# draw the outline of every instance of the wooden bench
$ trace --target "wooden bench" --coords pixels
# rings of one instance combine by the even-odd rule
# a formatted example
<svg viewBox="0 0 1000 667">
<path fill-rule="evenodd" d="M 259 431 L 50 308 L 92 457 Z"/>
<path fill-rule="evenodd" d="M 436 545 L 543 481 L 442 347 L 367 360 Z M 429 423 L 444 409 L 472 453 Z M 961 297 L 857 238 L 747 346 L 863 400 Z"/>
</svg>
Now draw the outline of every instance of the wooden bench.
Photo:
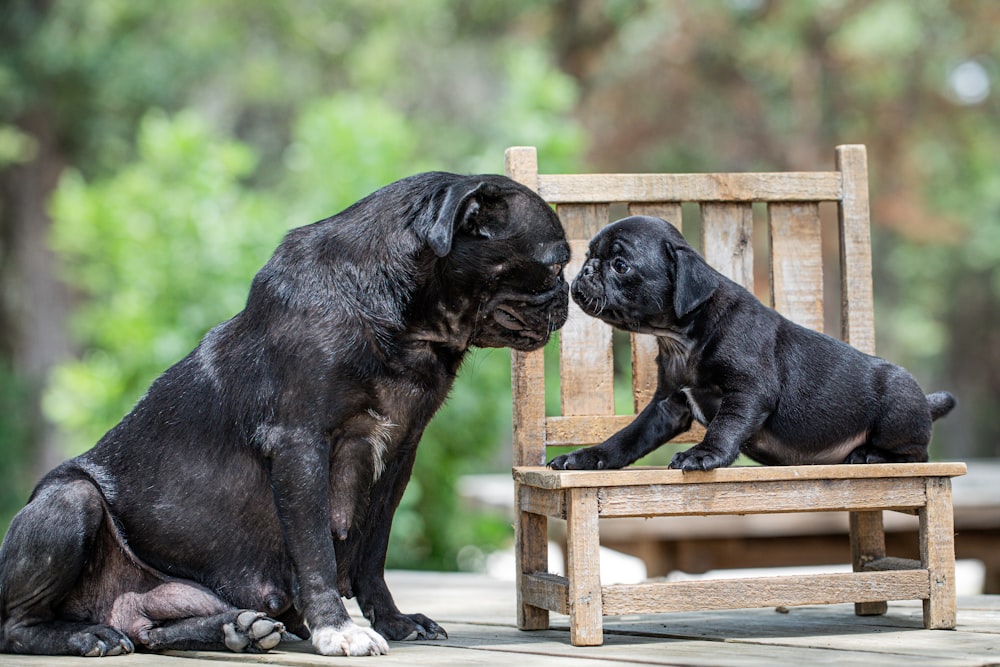
<svg viewBox="0 0 1000 667">
<path fill-rule="evenodd" d="M 526 630 L 547 629 L 550 610 L 569 615 L 573 645 L 601 645 L 603 616 L 687 610 L 853 602 L 858 615 L 884 614 L 887 600 L 922 599 L 926 628 L 955 627 L 954 548 L 951 477 L 966 473 L 962 463 L 757 467 L 740 467 L 693 473 L 652 467 L 635 467 L 619 471 L 556 471 L 545 468 L 549 447 L 577 447 L 599 443 L 629 422 L 651 397 L 656 383 L 655 337 L 630 334 L 632 412 L 616 415 L 612 330 L 608 326 L 573 307 L 560 336 L 558 352 L 560 415 L 545 414 L 545 351 L 512 354 L 518 626 Z M 680 227 L 684 203 L 699 205 L 702 253 L 715 268 L 753 291 L 753 204 L 762 202 L 767 207 L 771 304 L 792 321 L 823 331 L 823 257 L 820 202 L 834 202 L 838 212 L 841 338 L 865 352 L 874 351 L 874 331 L 866 153 L 863 146 L 838 146 L 835 172 L 692 174 L 539 174 L 535 148 L 508 148 L 505 172 L 556 206 L 574 254 L 566 275 L 573 278 L 583 261 L 589 239 L 609 221 L 613 208 L 624 214 L 656 215 Z M 853 573 L 603 586 L 599 566 L 599 519 L 609 517 L 720 515 L 821 511 L 849 511 Z M 919 515 L 919 560 L 886 556 L 883 510 L 892 510 Z M 566 577 L 547 573 L 548 518 L 565 520 Z M 704 431 L 699 426 L 676 440 L 697 443 Z"/>
</svg>

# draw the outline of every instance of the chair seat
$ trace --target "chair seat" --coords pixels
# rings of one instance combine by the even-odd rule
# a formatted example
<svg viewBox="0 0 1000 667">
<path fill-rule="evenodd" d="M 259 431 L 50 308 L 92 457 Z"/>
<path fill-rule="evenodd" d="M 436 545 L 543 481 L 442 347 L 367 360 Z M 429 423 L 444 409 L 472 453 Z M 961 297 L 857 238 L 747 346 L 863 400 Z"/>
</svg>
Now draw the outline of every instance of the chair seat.
<svg viewBox="0 0 1000 667">
<path fill-rule="evenodd" d="M 604 487 L 755 482 L 769 482 L 789 480 L 826 480 L 913 477 L 951 477 L 965 475 L 968 467 L 962 462 L 931 462 L 927 463 L 894 463 L 859 465 L 743 466 L 716 469 L 709 471 L 682 471 L 663 467 L 639 466 L 618 470 L 573 471 L 555 470 L 541 466 L 520 466 L 513 469 L 515 481 L 529 486 L 548 489 L 561 489 L 583 487 Z"/>
</svg>

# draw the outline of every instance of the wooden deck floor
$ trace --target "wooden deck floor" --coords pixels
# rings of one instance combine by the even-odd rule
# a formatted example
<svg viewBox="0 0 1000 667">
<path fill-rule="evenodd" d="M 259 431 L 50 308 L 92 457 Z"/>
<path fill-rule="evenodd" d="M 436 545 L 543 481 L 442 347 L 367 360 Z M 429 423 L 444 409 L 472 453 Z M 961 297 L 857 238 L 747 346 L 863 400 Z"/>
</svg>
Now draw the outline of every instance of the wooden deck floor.
<svg viewBox="0 0 1000 667">
<path fill-rule="evenodd" d="M 451 665 L 568 667 L 583 664 L 598 666 L 634 664 L 749 667 L 781 665 L 948 666 L 1000 665 L 1000 595 L 960 596 L 956 631 L 922 630 L 920 602 L 890 602 L 887 616 L 856 618 L 851 605 L 797 607 L 778 614 L 775 609 L 696 612 L 605 619 L 605 643 L 602 647 L 576 648 L 570 645 L 565 617 L 554 615 L 552 631 L 522 633 L 515 628 L 513 584 L 478 575 L 390 572 L 387 578 L 399 606 L 404 611 L 425 613 L 448 629 L 450 639 L 432 642 L 392 642 L 390 655 L 376 658 L 331 658 L 314 654 L 307 642 L 281 644 L 280 650 L 260 655 L 209 653 L 140 654 L 107 658 L 96 663 L 94 659 L 0 655 L 0 665 L 15 667 L 83 667 L 124 665 L 142 667 L 238 667 L 248 665 L 312 666 L 375 661 L 380 665 Z"/>
</svg>

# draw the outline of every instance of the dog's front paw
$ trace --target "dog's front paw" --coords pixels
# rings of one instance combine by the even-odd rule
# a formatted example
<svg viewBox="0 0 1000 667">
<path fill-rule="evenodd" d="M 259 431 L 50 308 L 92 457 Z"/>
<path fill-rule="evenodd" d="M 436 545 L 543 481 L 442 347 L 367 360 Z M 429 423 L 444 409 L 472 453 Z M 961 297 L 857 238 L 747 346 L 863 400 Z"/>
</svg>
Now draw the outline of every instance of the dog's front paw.
<svg viewBox="0 0 1000 667">
<path fill-rule="evenodd" d="M 238 613 L 233 621 L 223 625 L 224 643 L 228 649 L 235 652 L 254 651 L 267 651 L 278 645 L 285 631 L 283 623 L 267 617 L 264 613 L 249 610 L 245 610 Z"/>
<path fill-rule="evenodd" d="M 348 656 L 373 656 L 389 654 L 389 647 L 386 639 L 372 629 L 360 627 L 350 621 L 339 628 L 331 627 L 321 627 L 311 633 L 311 641 L 318 652 L 324 655 L 333 656 L 339 655 Z"/>
<path fill-rule="evenodd" d="M 730 457 L 715 449 L 697 445 L 685 451 L 677 452 L 668 466 L 673 469 L 680 469 L 686 471 L 705 471 L 727 466 L 732 463 L 735 457 Z"/>
<path fill-rule="evenodd" d="M 421 614 L 401 614 L 388 619 L 381 618 L 376 620 L 374 626 L 379 633 L 392 640 L 435 640 L 448 638 L 447 632 L 434 621 Z"/>
<path fill-rule="evenodd" d="M 558 456 L 548 463 L 548 467 L 557 470 L 599 470 L 619 467 L 612 462 L 603 450 L 598 447 L 589 447 Z"/>
</svg>

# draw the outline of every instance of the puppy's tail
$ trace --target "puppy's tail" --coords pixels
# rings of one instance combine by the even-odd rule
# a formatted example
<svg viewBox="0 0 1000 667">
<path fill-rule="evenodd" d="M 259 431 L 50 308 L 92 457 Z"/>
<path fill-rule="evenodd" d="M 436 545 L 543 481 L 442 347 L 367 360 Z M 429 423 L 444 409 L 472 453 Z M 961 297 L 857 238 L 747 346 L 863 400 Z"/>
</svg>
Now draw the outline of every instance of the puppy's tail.
<svg viewBox="0 0 1000 667">
<path fill-rule="evenodd" d="M 946 415 L 957 405 L 957 401 L 951 393 L 945 391 L 941 391 L 926 395 L 926 397 L 931 412 L 932 420 L 936 420 Z"/>
</svg>

